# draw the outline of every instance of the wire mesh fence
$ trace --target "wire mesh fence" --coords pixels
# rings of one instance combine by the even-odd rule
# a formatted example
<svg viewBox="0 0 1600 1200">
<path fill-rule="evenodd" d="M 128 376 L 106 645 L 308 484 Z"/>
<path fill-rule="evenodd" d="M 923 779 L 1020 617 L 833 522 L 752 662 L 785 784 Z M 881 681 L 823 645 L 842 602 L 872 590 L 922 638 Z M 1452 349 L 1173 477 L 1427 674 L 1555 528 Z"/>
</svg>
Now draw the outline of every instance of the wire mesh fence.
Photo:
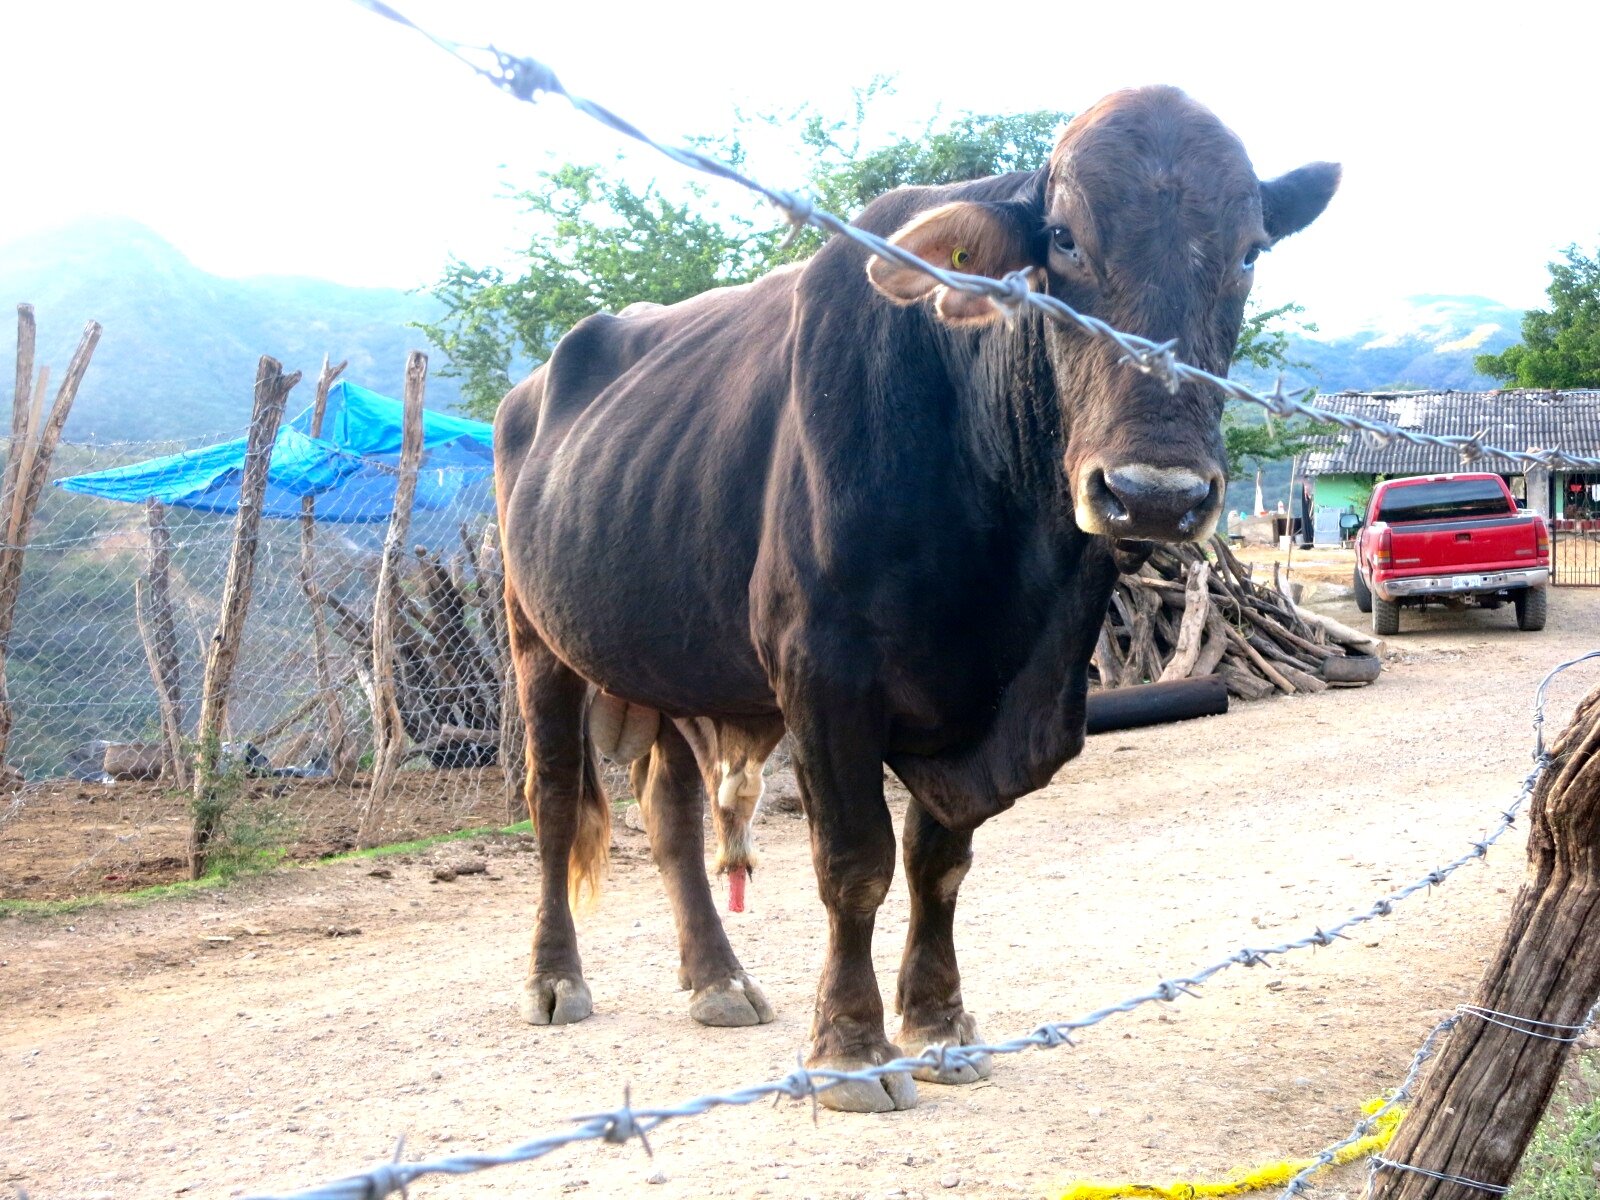
<svg viewBox="0 0 1600 1200">
<path fill-rule="evenodd" d="M 434 469 L 432 501 L 418 505 L 401 577 L 401 619 L 394 649 L 397 691 L 408 747 L 396 785 L 363 831 L 372 754 L 372 621 L 385 523 L 354 519 L 341 492 L 321 496 L 309 518 L 263 520 L 257 548 L 254 591 L 233 682 L 222 755 L 228 786 L 228 840 L 238 854 L 318 855 L 351 848 L 360 836 L 391 841 L 520 820 L 520 736 L 501 739 L 502 713 L 511 705 L 491 483 L 486 470 Z M 13 725 L 7 757 L 22 783 L 0 808 L 0 895 L 51 898 L 160 882 L 181 875 L 190 815 L 183 775 L 194 737 L 206 654 L 217 627 L 234 529 L 232 514 L 109 501 L 50 487 L 44 495 L 25 562 L 7 663 Z M 167 456 L 192 461 L 181 444 L 60 446 L 51 468 L 51 482 Z"/>
</svg>

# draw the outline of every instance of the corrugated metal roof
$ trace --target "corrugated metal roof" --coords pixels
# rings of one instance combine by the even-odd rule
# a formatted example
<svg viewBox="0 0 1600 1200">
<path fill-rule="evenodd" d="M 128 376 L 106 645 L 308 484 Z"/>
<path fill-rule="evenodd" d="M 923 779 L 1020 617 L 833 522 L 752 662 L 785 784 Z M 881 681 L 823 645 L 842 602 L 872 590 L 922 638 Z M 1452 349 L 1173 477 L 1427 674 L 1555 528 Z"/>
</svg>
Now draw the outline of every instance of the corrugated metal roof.
<svg viewBox="0 0 1600 1200">
<path fill-rule="evenodd" d="M 1506 390 L 1489 392 L 1348 392 L 1320 395 L 1314 400 L 1318 406 L 1404 428 L 1438 435 L 1483 436 L 1486 441 L 1514 450 L 1562 449 L 1588 456 L 1600 456 L 1600 391 L 1588 390 L 1559 392 Z M 1520 475 L 1525 467 L 1513 460 L 1486 457 L 1465 468 L 1457 452 L 1443 447 L 1419 446 L 1398 439 L 1381 446 L 1368 436 L 1340 431 L 1314 439 L 1311 448 L 1296 461 L 1298 469 L 1314 474 L 1343 473 L 1405 475 L 1477 470 Z"/>
</svg>

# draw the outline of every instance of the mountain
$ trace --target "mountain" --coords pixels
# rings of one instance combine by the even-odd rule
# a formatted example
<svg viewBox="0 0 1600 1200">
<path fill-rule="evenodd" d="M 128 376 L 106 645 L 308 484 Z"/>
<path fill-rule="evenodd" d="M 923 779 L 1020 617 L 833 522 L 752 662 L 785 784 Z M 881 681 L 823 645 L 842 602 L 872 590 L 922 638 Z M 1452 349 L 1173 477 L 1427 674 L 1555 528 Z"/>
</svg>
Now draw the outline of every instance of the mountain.
<svg viewBox="0 0 1600 1200">
<path fill-rule="evenodd" d="M 53 380 L 60 380 L 86 321 L 95 319 L 105 328 L 67 425 L 66 438 L 77 441 L 223 438 L 247 426 L 257 359 L 268 353 L 305 377 L 289 398 L 290 416 L 309 404 L 323 354 L 350 360 L 345 377 L 386 395 L 400 396 L 407 351 L 428 348 L 425 337 L 408 322 L 432 319 L 439 308 L 430 296 L 387 289 L 348 287 L 316 279 L 287 277 L 225 278 L 203 272 L 152 230 L 131 220 L 109 219 L 82 222 L 0 247 L 0 300 L 33 303 L 39 326 L 38 364 L 50 364 Z M 460 401 L 456 381 L 437 376 L 444 359 L 435 352 L 426 400 L 431 408 L 449 408 Z M 0 330 L 0 378 L 8 395 L 14 374 L 15 342 L 9 331 Z"/>
<path fill-rule="evenodd" d="M 1476 354 L 1497 353 L 1520 339 L 1521 311 L 1483 297 L 1424 295 L 1408 298 L 1400 308 L 1375 316 L 1365 327 L 1336 337 L 1304 335 L 1291 341 L 1289 360 L 1306 364 L 1288 373 L 1288 382 L 1295 386 L 1315 385 L 1320 391 L 1405 389 L 1456 390 L 1488 390 L 1498 385 L 1475 371 L 1473 363 Z M 1273 375 L 1241 368 L 1234 374 L 1252 386 L 1273 386 Z"/>
</svg>

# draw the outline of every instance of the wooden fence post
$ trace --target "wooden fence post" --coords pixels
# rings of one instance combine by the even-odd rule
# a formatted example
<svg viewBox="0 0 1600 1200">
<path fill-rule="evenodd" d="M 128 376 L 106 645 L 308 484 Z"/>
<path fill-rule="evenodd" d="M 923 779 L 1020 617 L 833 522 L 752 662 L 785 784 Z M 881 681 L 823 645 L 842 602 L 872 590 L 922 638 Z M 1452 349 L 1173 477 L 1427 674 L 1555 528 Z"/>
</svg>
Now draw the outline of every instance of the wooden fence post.
<svg viewBox="0 0 1600 1200">
<path fill-rule="evenodd" d="M 222 596 L 219 623 L 208 650 L 204 676 L 194 781 L 189 863 L 191 879 L 204 875 L 211 845 L 219 829 L 224 801 L 218 790 L 220 750 L 233 671 L 238 657 L 251 598 L 258 534 L 272 451 L 290 390 L 299 382 L 300 372 L 284 375 L 279 361 L 263 355 L 259 363 L 233 542 Z"/>
<path fill-rule="evenodd" d="M 319 585 L 315 573 L 315 496 L 307 495 L 301 501 L 301 583 L 310 610 L 317 686 L 326 712 L 330 771 L 335 784 L 347 786 L 354 780 L 357 768 L 357 756 L 349 735 L 339 688 L 335 686 L 329 659 L 327 623 Z M 320 439 L 330 388 L 347 366 L 347 361 L 331 367 L 325 355 L 319 376 L 312 415 L 311 437 Z"/>
<path fill-rule="evenodd" d="M 486 533 L 480 580 L 484 590 L 482 610 L 491 632 L 496 656 L 499 691 L 497 761 L 502 773 L 504 806 L 507 825 L 527 818 L 528 811 L 524 793 L 526 734 L 519 700 L 517 678 L 510 650 L 505 591 L 505 565 L 497 523 L 490 525 Z"/>
<path fill-rule="evenodd" d="M 1386 1164 L 1379 1167 L 1368 1195 L 1374 1200 L 1459 1200 L 1505 1190 L 1553 1093 L 1571 1044 L 1600 993 L 1600 688 L 1587 696 L 1552 750 L 1553 757 L 1532 798 L 1528 873 L 1514 903 L 1507 931 L 1472 1000 L 1436 1060 L 1383 1160 L 1455 1178 L 1449 1181 Z"/>
<path fill-rule="evenodd" d="M 375 599 L 372 629 L 372 691 L 374 758 L 371 786 L 357 837 L 363 847 L 376 844 L 377 828 L 405 750 L 407 735 L 399 706 L 396 676 L 396 636 L 403 621 L 401 575 L 405 547 L 408 540 L 423 442 L 423 409 L 428 361 L 422 352 L 411 351 L 405 373 L 402 446 L 396 492 L 383 549 Z"/>
<path fill-rule="evenodd" d="M 165 519 L 165 508 L 159 501 L 151 499 L 146 502 L 149 531 L 149 554 L 147 579 L 136 583 L 136 617 L 156 692 L 166 748 L 164 773 L 178 788 L 189 788 L 188 756 L 183 745 L 181 680 L 176 631 L 170 596 L 171 535 Z"/>
<path fill-rule="evenodd" d="M 7 651 L 20 589 L 23 564 L 34 515 L 44 489 L 56 447 L 100 335 L 102 326 L 92 321 L 87 324 L 59 388 L 47 419 L 43 419 L 43 403 L 48 381 L 48 368 L 34 381 L 36 326 L 32 305 L 18 305 L 18 343 L 11 443 L 0 485 L 0 528 L 4 534 L 0 547 L 0 768 L 4 764 L 14 719 L 6 681 Z"/>
</svg>

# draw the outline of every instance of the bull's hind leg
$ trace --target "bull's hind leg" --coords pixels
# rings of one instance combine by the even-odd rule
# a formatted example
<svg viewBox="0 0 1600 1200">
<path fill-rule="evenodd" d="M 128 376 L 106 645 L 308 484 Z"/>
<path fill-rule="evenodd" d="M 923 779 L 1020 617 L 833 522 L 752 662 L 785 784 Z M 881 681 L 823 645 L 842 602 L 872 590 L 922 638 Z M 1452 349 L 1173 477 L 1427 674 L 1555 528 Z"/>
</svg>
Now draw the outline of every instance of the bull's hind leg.
<svg viewBox="0 0 1600 1200">
<path fill-rule="evenodd" d="M 728 941 L 712 897 L 705 866 L 704 815 L 706 794 L 699 763 L 686 737 L 673 722 L 662 721 L 639 795 L 654 857 L 663 878 L 676 921 L 680 952 L 680 985 L 692 991 L 690 1014 L 699 1023 L 716 1026 L 747 1026 L 772 1021 L 773 1011 L 757 982 L 744 971 Z"/>
<path fill-rule="evenodd" d="M 592 997 L 584 980 L 569 899 L 569 885 L 585 880 L 591 884 L 609 845 L 608 812 L 584 733 L 586 683 L 551 654 L 513 597 L 508 601 L 509 627 L 519 698 L 527 727 L 528 765 L 526 797 L 537 831 L 541 864 L 541 891 L 530 971 L 521 1000 L 522 1016 L 535 1026 L 579 1022 L 593 1013 Z"/>
<path fill-rule="evenodd" d="M 907 1054 L 918 1054 L 931 1045 L 967 1045 L 980 1041 L 974 1020 L 964 1009 L 953 937 L 953 921 L 958 889 L 971 863 L 971 832 L 955 833 L 940 825 L 915 799 L 908 805 L 903 828 L 903 852 L 910 902 L 910 920 L 897 989 L 897 1006 L 902 1018 L 899 1041 Z M 923 1068 L 914 1073 L 919 1080 L 947 1084 L 971 1083 L 990 1075 L 990 1060 L 985 1055 L 972 1063 Z"/>
</svg>

